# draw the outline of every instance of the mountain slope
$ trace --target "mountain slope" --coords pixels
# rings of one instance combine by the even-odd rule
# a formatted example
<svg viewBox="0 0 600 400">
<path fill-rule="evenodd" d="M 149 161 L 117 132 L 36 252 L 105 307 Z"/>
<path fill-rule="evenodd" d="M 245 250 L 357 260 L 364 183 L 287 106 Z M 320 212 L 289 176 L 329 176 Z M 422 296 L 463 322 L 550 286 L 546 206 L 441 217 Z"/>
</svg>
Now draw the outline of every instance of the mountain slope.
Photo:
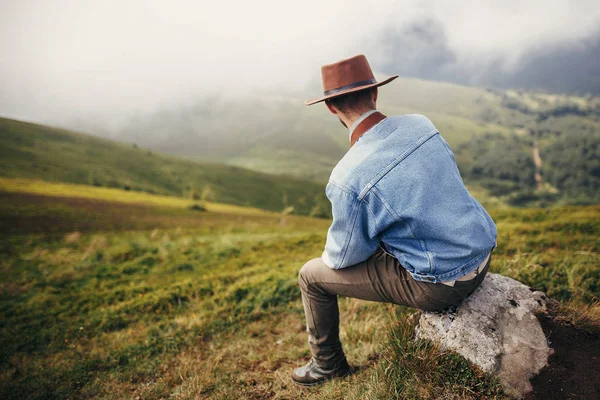
<svg viewBox="0 0 600 400">
<path fill-rule="evenodd" d="M 304 106 L 303 99 L 311 96 L 309 92 L 283 95 L 260 94 L 235 98 L 213 98 L 200 100 L 192 106 L 162 111 L 134 119 L 119 133 L 119 137 L 160 151 L 193 159 L 218 161 L 271 173 L 286 173 L 305 178 L 326 181 L 332 169 L 348 148 L 347 130 L 320 104 L 310 107 Z M 460 143 L 475 135 L 488 131 L 505 133 L 509 130 L 489 121 L 483 121 L 477 118 L 484 108 L 476 106 L 480 98 L 492 96 L 485 90 L 411 79 L 399 79 L 394 84 L 381 89 L 380 102 L 381 110 L 388 115 L 404 113 L 424 113 L 428 115 L 452 145 Z"/>
<path fill-rule="evenodd" d="M 158 154 L 133 146 L 59 129 L 7 119 L 0 118 L 0 176 L 103 186 L 240 205 L 248 206 L 277 211 L 292 207 L 295 213 L 328 216 L 330 206 L 324 195 L 323 184 L 282 176 L 273 176 L 236 167 L 188 161 Z"/>
<path fill-rule="evenodd" d="M 596 143 L 600 141 L 600 98 L 515 91 L 490 90 L 400 77 L 390 85 L 380 88 L 379 109 L 387 115 L 420 113 L 429 117 L 454 150 L 461 172 L 468 183 L 479 185 L 507 197 L 514 204 L 568 202 L 600 202 L 600 174 L 593 161 L 599 156 Z M 325 182 L 332 169 L 348 148 L 347 132 L 323 105 L 305 107 L 301 101 L 320 91 L 314 86 L 311 92 L 273 95 L 262 93 L 244 97 L 203 99 L 192 106 L 163 111 L 133 120 L 118 135 L 152 148 L 193 159 L 214 160 L 270 173 L 284 173 Z M 538 148 L 542 161 L 541 182 L 534 180 L 533 147 Z M 585 160 L 565 167 L 564 160 L 557 160 L 557 148 L 564 148 L 563 142 L 568 142 L 568 159 Z M 555 171 L 566 167 L 566 175 Z M 590 142 L 594 145 L 583 154 Z"/>
</svg>

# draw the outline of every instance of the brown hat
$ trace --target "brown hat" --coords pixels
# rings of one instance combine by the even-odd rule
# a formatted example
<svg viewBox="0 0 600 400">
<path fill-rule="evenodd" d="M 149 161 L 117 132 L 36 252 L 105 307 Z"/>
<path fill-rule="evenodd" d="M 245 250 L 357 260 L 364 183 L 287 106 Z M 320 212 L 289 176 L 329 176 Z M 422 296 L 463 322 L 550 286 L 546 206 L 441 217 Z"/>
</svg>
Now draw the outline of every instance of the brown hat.
<svg viewBox="0 0 600 400">
<path fill-rule="evenodd" d="M 322 66 L 321 70 L 324 96 L 319 98 L 305 101 L 305 105 L 311 105 L 319 102 L 346 94 L 374 87 L 381 86 L 390 82 L 399 76 L 395 75 L 379 83 L 375 79 L 367 59 L 364 55 L 358 55 L 356 56 L 342 60 L 332 64 Z"/>
</svg>

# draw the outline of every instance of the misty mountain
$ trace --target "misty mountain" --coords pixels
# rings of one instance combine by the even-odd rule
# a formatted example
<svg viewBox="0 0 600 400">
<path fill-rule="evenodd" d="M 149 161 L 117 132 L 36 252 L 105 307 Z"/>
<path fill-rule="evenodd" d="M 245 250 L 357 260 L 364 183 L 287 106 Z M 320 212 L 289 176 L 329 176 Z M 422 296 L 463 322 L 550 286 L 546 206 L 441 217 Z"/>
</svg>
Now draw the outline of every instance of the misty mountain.
<svg viewBox="0 0 600 400">
<path fill-rule="evenodd" d="M 581 202 L 594 202 L 600 189 L 599 167 L 595 165 L 597 143 L 600 138 L 600 98 L 550 94 L 522 91 L 489 90 L 452 84 L 405 78 L 401 78 L 380 89 L 379 109 L 387 115 L 414 113 L 424 114 L 430 118 L 454 150 L 461 172 L 467 181 L 491 190 L 495 196 L 515 196 L 515 204 L 537 196 L 536 191 L 548 192 L 549 201 L 559 201 L 563 195 Z M 131 120 L 119 133 L 118 139 L 190 159 L 224 163 L 274 174 L 285 174 L 326 183 L 332 169 L 349 147 L 347 132 L 322 104 L 305 107 L 301 101 L 312 96 L 313 92 L 287 95 L 257 94 L 236 99 L 215 97 L 197 101 L 193 106 L 164 110 Z M 569 160 L 577 160 L 576 166 L 563 174 L 564 162 L 559 157 L 561 148 L 568 148 Z M 537 171 L 533 161 L 533 146 L 538 146 L 544 165 L 544 172 Z M 535 181 L 536 171 L 545 176 L 542 182 Z"/>
<path fill-rule="evenodd" d="M 324 118 L 323 110 L 307 109 L 299 100 L 266 96 L 259 96 L 245 99 L 223 98 L 211 98 L 198 101 L 193 106 L 163 111 L 134 119 L 115 137 L 122 141 L 132 142 L 164 152 L 197 160 L 205 160 L 242 166 L 265 172 L 286 173 L 310 179 L 324 180 L 321 171 L 328 171 L 344 154 L 344 135 L 337 119 Z"/>
<path fill-rule="evenodd" d="M 322 103 L 307 108 L 302 101 L 313 96 L 321 90 L 316 83 L 306 91 L 287 94 L 259 93 L 242 97 L 211 97 L 199 100 L 187 107 L 166 108 L 154 113 L 139 116 L 133 119 L 113 138 L 134 143 L 160 151 L 197 160 L 206 160 L 240 166 L 264 172 L 279 174 L 283 173 L 325 182 L 331 170 L 348 149 L 348 132 Z M 507 133 L 506 122 L 511 120 L 510 111 L 502 107 L 502 96 L 482 89 L 414 79 L 401 78 L 381 89 L 380 106 L 382 111 L 389 114 L 410 113 L 424 113 L 432 119 L 450 143 L 457 144 L 483 132 Z"/>
</svg>

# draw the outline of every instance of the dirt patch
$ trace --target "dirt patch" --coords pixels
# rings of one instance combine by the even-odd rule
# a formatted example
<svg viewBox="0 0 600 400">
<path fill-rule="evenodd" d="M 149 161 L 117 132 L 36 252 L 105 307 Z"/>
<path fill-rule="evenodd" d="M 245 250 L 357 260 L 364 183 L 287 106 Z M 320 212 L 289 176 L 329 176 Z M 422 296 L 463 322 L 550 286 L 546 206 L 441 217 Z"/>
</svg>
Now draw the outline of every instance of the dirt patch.
<svg viewBox="0 0 600 400">
<path fill-rule="evenodd" d="M 550 347 L 554 349 L 554 353 L 549 359 L 549 366 L 542 370 L 540 374 L 531 380 L 534 391 L 525 398 L 529 400 L 540 399 L 548 400 L 559 399 L 600 399 L 600 335 L 580 330 L 569 323 L 557 320 L 551 316 L 544 316 L 539 319 L 543 329 L 548 339 Z"/>
</svg>

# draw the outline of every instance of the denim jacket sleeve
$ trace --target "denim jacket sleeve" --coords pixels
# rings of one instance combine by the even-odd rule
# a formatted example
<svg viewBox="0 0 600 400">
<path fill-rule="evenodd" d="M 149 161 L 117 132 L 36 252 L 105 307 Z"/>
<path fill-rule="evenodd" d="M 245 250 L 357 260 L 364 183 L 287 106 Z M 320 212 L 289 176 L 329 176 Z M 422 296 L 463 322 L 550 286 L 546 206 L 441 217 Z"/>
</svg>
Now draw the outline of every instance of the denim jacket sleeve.
<svg viewBox="0 0 600 400">
<path fill-rule="evenodd" d="M 373 232 L 368 225 L 373 219 L 368 217 L 370 212 L 367 204 L 363 201 L 359 201 L 357 195 L 351 191 L 341 187 L 330 181 L 325 192 L 332 205 L 333 222 L 328 231 L 326 245 L 322 257 L 325 264 L 333 269 L 345 268 L 363 261 L 375 253 L 379 242 L 377 237 L 373 238 L 369 236 L 369 232 Z"/>
</svg>

